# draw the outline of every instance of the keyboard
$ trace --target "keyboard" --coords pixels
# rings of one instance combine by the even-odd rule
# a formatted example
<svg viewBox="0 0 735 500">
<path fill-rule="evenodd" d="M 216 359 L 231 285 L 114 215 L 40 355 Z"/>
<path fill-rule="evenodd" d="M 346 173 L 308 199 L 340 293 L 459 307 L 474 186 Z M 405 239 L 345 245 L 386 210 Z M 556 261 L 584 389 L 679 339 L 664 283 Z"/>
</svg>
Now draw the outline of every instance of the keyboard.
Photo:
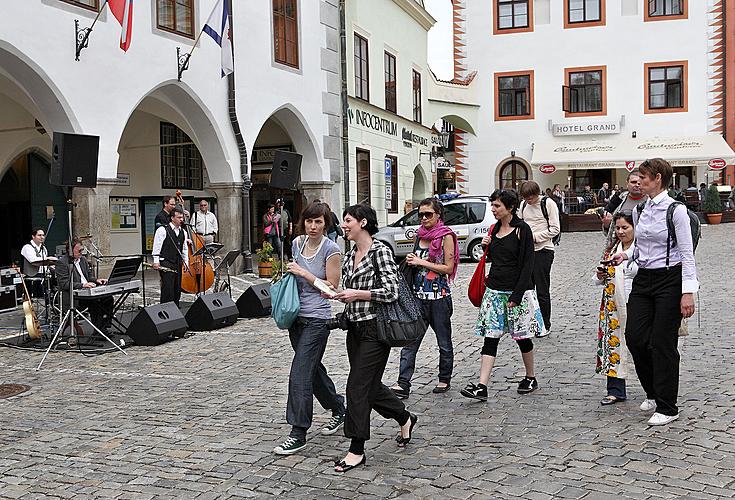
<svg viewBox="0 0 735 500">
<path fill-rule="evenodd" d="M 75 296 L 81 298 L 97 298 L 104 297 L 126 293 L 133 293 L 138 291 L 141 286 L 141 280 L 132 280 L 128 282 L 110 285 L 99 285 L 93 288 L 86 288 L 78 289 L 74 291 Z"/>
</svg>

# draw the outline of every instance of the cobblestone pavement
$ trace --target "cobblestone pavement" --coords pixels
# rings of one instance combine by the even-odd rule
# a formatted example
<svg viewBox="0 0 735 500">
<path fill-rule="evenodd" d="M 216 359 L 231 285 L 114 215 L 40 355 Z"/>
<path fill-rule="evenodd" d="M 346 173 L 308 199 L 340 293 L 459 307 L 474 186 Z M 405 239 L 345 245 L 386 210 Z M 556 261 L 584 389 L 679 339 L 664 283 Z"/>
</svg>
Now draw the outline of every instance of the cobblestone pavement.
<svg viewBox="0 0 735 500">
<path fill-rule="evenodd" d="M 287 337 L 268 320 L 242 320 L 227 330 L 199 334 L 154 348 L 132 347 L 126 357 L 115 353 L 91 358 L 69 353 L 51 355 L 41 372 L 33 371 L 41 354 L 0 348 L 0 382 L 32 385 L 30 392 L 0 402 L 0 498 L 224 498 L 282 496 L 290 498 L 664 498 L 704 498 L 735 496 L 735 377 L 732 364 L 735 301 L 733 297 L 734 225 L 707 227 L 697 255 L 702 281 L 700 328 L 693 324 L 690 337 L 683 340 L 680 398 L 681 419 L 663 428 L 649 428 L 638 406 L 644 395 L 635 379 L 629 380 L 629 402 L 602 408 L 598 402 L 604 394 L 604 380 L 594 374 L 595 313 L 600 291 L 589 280 L 600 245 L 600 234 L 565 234 L 553 269 L 554 325 L 552 336 L 536 342 L 539 391 L 520 397 L 514 389 L 523 372 L 517 347 L 506 338 L 501 344 L 487 404 L 470 401 L 459 395 L 459 388 L 477 376 L 481 340 L 470 334 L 477 310 L 466 301 L 466 287 L 474 265 L 463 264 L 454 297 L 455 376 L 450 393 L 432 395 L 437 364 L 436 342 L 428 336 L 419 353 L 415 385 L 407 407 L 420 416 L 414 439 L 405 451 L 397 449 L 394 439 L 398 426 L 374 414 L 372 439 L 367 443 L 367 465 L 342 476 L 333 472 L 332 461 L 342 456 L 349 445 L 341 433 L 324 437 L 316 431 L 329 417 L 315 402 L 316 417 L 307 448 L 297 455 L 283 458 L 272 455 L 272 448 L 286 436 L 285 403 L 291 355 Z M 324 362 L 342 392 L 348 371 L 343 332 L 332 334 Z M 397 375 L 397 353 L 394 349 L 386 372 L 385 383 L 391 383 Z"/>
</svg>

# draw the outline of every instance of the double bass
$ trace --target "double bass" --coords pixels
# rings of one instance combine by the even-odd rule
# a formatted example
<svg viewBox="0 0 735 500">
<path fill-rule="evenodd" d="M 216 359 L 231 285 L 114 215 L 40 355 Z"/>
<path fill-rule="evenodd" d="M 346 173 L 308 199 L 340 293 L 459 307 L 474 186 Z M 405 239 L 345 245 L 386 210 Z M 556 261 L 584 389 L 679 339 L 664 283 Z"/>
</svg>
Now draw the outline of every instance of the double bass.
<svg viewBox="0 0 735 500">
<path fill-rule="evenodd" d="M 185 221 L 186 234 L 191 242 L 187 247 L 189 266 L 188 271 L 182 263 L 182 271 L 181 290 L 191 294 L 204 292 L 210 288 L 213 284 L 215 279 L 213 267 L 206 257 L 204 252 L 199 253 L 205 246 L 204 238 L 191 229 L 188 217 Z M 177 189 L 176 194 L 176 201 L 183 207 L 184 203 L 181 191 Z"/>
</svg>

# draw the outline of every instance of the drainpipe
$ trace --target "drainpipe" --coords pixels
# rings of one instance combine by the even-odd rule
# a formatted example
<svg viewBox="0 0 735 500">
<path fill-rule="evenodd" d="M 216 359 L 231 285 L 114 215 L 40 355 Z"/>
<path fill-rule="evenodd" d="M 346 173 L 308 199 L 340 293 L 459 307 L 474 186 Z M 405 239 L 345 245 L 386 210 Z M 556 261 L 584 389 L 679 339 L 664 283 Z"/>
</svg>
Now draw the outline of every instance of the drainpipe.
<svg viewBox="0 0 735 500">
<path fill-rule="evenodd" d="M 341 84 L 342 118 L 342 140 L 343 174 L 344 210 L 351 205 L 350 198 L 350 171 L 349 166 L 348 105 L 347 74 L 346 47 L 346 0 L 339 0 L 340 46 Z M 350 249 L 349 241 L 345 239 L 345 252 Z"/>
<path fill-rule="evenodd" d="M 243 258 L 243 271 L 250 274 L 253 270 L 250 235 L 250 222 L 251 218 L 250 209 L 250 190 L 252 186 L 248 165 L 247 148 L 240 129 L 236 108 L 234 71 L 227 76 L 228 92 L 228 110 L 231 127 L 237 143 L 240 160 L 240 172 L 242 181 L 241 196 L 242 211 L 241 224 L 241 254 Z M 233 27 L 232 0 L 227 0 L 229 5 L 228 15 L 231 31 Z M 233 48 L 234 48 L 234 35 L 231 35 Z"/>
</svg>

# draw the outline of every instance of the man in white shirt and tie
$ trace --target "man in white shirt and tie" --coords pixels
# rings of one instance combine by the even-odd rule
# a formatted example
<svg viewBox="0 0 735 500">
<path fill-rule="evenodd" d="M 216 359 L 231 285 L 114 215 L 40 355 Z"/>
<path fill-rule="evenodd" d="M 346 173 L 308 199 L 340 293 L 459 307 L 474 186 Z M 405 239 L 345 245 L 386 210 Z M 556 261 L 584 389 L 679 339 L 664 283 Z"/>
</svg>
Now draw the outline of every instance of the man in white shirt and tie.
<svg viewBox="0 0 735 500">
<path fill-rule="evenodd" d="M 177 206 L 171 213 L 171 220 L 169 224 L 158 228 L 155 233 L 152 252 L 153 256 L 153 268 L 159 270 L 161 282 L 161 303 L 174 302 L 178 307 L 181 293 L 181 282 L 182 264 L 188 271 L 188 254 L 186 246 L 187 242 L 186 235 L 182 227 L 184 216 L 183 210 Z"/>
<path fill-rule="evenodd" d="M 205 244 L 209 245 L 209 244 L 213 243 L 218 232 L 218 223 L 215 215 L 209 209 L 209 205 L 207 200 L 203 199 L 199 203 L 199 210 L 193 215 L 193 223 L 195 228 L 195 232 L 203 237 Z"/>
</svg>

